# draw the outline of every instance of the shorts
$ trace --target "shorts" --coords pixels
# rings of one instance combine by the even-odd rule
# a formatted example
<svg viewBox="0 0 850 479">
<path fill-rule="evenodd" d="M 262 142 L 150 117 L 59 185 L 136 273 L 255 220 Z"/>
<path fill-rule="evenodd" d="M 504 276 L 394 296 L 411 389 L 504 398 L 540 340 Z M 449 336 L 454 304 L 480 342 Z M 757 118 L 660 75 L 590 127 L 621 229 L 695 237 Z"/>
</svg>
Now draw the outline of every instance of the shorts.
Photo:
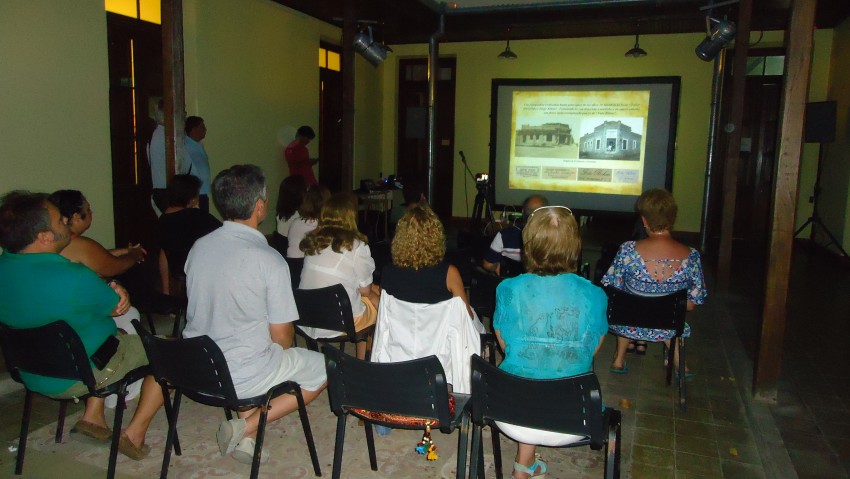
<svg viewBox="0 0 850 479">
<path fill-rule="evenodd" d="M 275 386 L 286 381 L 293 381 L 297 383 L 304 389 L 310 391 L 320 390 L 327 383 L 324 356 L 320 353 L 302 348 L 292 347 L 283 350 L 282 360 L 275 371 L 260 382 L 247 390 L 238 392 L 237 396 L 241 399 L 245 399 L 263 395 Z M 280 347 L 278 344 L 272 347 Z"/>
<path fill-rule="evenodd" d="M 131 371 L 148 364 L 148 360 L 140 336 L 123 334 L 115 336 L 120 341 L 116 351 L 102 371 L 92 367 L 97 389 L 102 388 L 120 381 Z M 48 396 L 56 399 L 65 399 L 78 398 L 89 394 L 88 388 L 83 382 L 78 381 L 65 391 L 55 395 Z"/>
<path fill-rule="evenodd" d="M 586 438 L 586 436 L 581 436 L 554 432 L 529 428 L 496 421 L 496 424 L 500 431 L 515 441 L 526 444 L 553 447 L 558 447 L 563 446 L 577 442 Z"/>
</svg>

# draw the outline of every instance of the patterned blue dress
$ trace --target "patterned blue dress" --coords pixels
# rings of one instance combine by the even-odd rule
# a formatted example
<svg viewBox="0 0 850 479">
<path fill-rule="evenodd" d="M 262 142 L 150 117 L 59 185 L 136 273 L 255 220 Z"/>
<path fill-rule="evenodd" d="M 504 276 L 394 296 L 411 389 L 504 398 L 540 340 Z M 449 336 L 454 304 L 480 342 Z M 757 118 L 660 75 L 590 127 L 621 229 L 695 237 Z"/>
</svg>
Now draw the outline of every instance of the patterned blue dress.
<svg viewBox="0 0 850 479">
<path fill-rule="evenodd" d="M 645 260 L 640 256 L 633 240 L 622 245 L 610 268 L 602 279 L 602 284 L 642 296 L 659 296 L 669 294 L 684 289 L 688 289 L 688 299 L 698 305 L 703 304 L 707 295 L 699 253 L 691 247 L 689 256 L 683 260 L 650 260 L 653 268 L 669 269 L 673 272 L 666 280 L 659 282 L 652 275 Z M 673 330 L 650 329 L 611 325 L 608 330 L 613 334 L 635 340 L 658 342 L 670 339 L 674 334 Z M 690 337 L 690 327 L 686 322 L 683 337 Z"/>
</svg>

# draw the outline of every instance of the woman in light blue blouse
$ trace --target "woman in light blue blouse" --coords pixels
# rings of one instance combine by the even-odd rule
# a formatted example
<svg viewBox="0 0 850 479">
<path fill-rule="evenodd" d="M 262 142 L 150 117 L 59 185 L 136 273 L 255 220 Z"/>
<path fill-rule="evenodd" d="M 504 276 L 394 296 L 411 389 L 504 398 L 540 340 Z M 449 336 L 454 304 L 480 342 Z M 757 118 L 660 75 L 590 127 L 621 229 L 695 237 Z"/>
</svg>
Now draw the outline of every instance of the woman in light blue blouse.
<svg viewBox="0 0 850 479">
<path fill-rule="evenodd" d="M 578 225 L 570 210 L 562 205 L 537 208 L 531 215 L 523 232 L 523 260 L 528 273 L 503 281 L 497 288 L 494 327 L 497 338 L 506 355 L 499 368 L 514 375 L 535 379 L 551 379 L 567 377 L 591 371 L 593 357 L 601 345 L 608 328 L 606 314 L 607 298 L 603 290 L 575 273 L 581 245 Z M 499 429 L 519 443 L 512 477 L 520 479 L 546 474 L 546 464 L 535 457 L 535 445 L 560 446 L 582 439 L 581 437 L 499 423 Z"/>
</svg>

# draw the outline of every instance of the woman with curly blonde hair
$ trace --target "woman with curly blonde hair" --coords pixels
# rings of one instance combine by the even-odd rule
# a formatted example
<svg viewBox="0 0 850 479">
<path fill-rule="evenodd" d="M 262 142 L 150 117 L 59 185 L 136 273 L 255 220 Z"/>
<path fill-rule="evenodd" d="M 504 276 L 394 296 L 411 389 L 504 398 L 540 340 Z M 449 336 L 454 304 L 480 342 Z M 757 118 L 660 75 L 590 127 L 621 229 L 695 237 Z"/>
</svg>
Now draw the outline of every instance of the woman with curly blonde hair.
<svg viewBox="0 0 850 479">
<path fill-rule="evenodd" d="M 472 314 L 459 271 L 456 267 L 443 261 L 446 249 L 444 229 L 439 219 L 427 204 L 421 203 L 408 209 L 398 223 L 391 249 L 392 263 L 385 266 L 382 271 L 381 287 L 394 297 L 404 302 L 435 304 L 456 296 L 461 297 L 466 304 L 471 318 Z"/>
<path fill-rule="evenodd" d="M 305 256 L 299 289 L 316 289 L 339 284 L 343 285 L 350 297 L 355 326 L 355 331 L 359 331 L 374 324 L 377 317 L 377 308 L 380 297 L 380 288 L 372 284 L 372 276 L 376 266 L 365 236 L 358 231 L 356 221 L 356 202 L 350 194 L 339 193 L 330 197 L 324 204 L 319 215 L 316 229 L 308 233 L 299 245 Z M 357 342 L 357 358 L 364 359 L 368 345 L 366 341 Z M 316 330 L 316 337 L 329 337 L 338 336 L 338 332 Z"/>
</svg>

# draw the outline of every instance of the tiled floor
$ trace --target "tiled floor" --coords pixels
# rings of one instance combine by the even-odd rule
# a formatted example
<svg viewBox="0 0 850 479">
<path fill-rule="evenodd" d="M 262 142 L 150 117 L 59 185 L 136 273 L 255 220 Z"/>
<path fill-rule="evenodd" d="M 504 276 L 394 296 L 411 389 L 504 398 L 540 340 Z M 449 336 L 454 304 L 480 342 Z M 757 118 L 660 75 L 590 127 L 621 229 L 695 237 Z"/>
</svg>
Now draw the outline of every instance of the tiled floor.
<svg viewBox="0 0 850 479">
<path fill-rule="evenodd" d="M 850 269 L 832 258 L 798 251 L 795 257 L 782 381 L 777 405 L 768 405 L 751 400 L 752 364 L 758 321 L 758 274 L 735 272 L 742 283 L 727 295 L 717 294 L 712 287 L 708 302 L 688 318 L 694 332 L 687 349 L 688 365 L 698 376 L 688 384 L 688 411 L 682 414 L 677 408 L 675 386 L 667 387 L 663 383 L 660 345 L 651 345 L 647 356 L 628 356 L 629 373 L 621 376 L 607 371 L 615 341 L 609 337 L 596 360 L 596 370 L 602 384 L 604 403 L 623 411 L 623 477 L 644 478 L 837 478 L 848 477 L 850 462 L 850 377 L 844 372 L 850 353 L 842 340 L 850 314 Z M 4 383 L 0 383 L 0 445 L 11 446 L 18 434 L 22 392 L 2 394 Z M 41 400 L 35 409 L 33 429 L 55 420 L 55 405 Z M 34 452 L 27 462 L 44 462 L 43 466 L 31 468 L 28 477 L 52 477 L 50 456 Z M 63 468 L 63 478 L 91 477 L 91 468 L 78 464 Z M 13 466 L 13 454 L 0 454 L 0 477 L 10 477 Z"/>
</svg>

